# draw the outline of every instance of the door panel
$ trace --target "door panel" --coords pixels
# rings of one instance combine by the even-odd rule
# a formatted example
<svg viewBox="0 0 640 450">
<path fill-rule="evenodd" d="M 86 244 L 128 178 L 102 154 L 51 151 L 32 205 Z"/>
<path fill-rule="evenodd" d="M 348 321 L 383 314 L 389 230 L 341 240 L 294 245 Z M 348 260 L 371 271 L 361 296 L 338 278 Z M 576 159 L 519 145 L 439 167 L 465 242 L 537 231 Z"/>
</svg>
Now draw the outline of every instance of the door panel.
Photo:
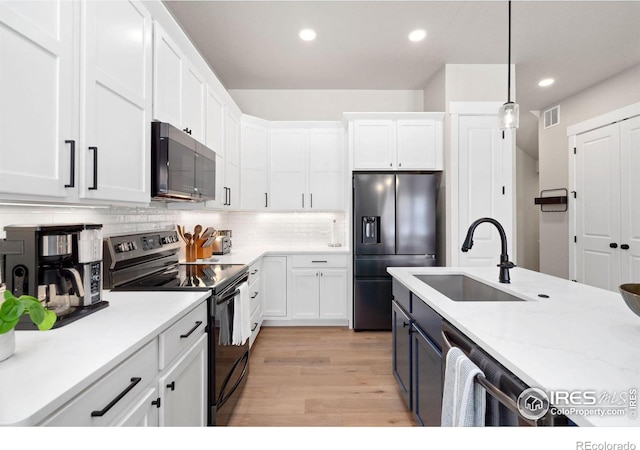
<svg viewBox="0 0 640 450">
<path fill-rule="evenodd" d="M 462 242 L 471 223 L 482 217 L 490 217 L 499 221 L 505 229 L 509 242 L 513 242 L 510 231 L 510 218 L 506 217 L 503 202 L 502 188 L 505 183 L 503 179 L 503 151 L 501 135 L 494 116 L 462 116 L 459 120 L 459 194 L 460 202 L 458 239 Z M 501 244 L 498 232 L 492 225 L 479 225 L 474 235 L 474 248 L 465 254 L 458 249 L 452 249 L 458 253 L 460 266 L 486 266 L 498 264 Z"/>
<path fill-rule="evenodd" d="M 411 320 L 398 304 L 394 301 L 392 305 L 393 360 L 393 373 L 398 383 L 403 397 L 407 405 L 408 409 L 412 409 L 411 398 L 411 368 L 410 364 L 411 352 L 410 348 L 411 340 L 410 334 L 411 328 Z"/>
<path fill-rule="evenodd" d="M 362 279 L 356 278 L 354 282 L 354 300 L 353 309 L 355 330 L 392 330 L 391 315 L 392 287 L 391 277 L 388 278 L 378 278 Z"/>
<path fill-rule="evenodd" d="M 320 272 L 319 299 L 319 308 L 320 318 L 327 319 L 346 319 L 347 294 L 347 277 L 346 270 L 339 269 L 337 270 L 330 270 L 324 269 Z"/>
<path fill-rule="evenodd" d="M 577 278 L 579 282 L 606 289 L 616 289 L 620 282 L 620 248 L 611 248 L 610 244 L 620 244 L 620 180 L 618 175 L 620 171 L 619 130 L 618 124 L 614 124 L 577 136 L 576 169 L 578 175 L 576 181 L 576 189 L 578 193 L 576 200 L 576 213 L 577 259 L 576 264 Z"/>
<path fill-rule="evenodd" d="M 416 418 L 421 425 L 428 426 L 440 426 L 441 422 L 442 398 L 442 354 L 415 323 L 412 327 L 412 340 L 411 347 L 413 355 L 412 363 L 413 385 L 413 407 Z"/>
<path fill-rule="evenodd" d="M 355 228 L 354 232 L 356 247 L 356 254 L 377 254 L 382 255 L 395 254 L 395 174 L 354 174 L 353 178 L 354 192 L 354 218 Z"/>
<path fill-rule="evenodd" d="M 628 245 L 629 249 L 625 250 L 621 248 L 620 252 L 621 258 L 621 283 L 640 282 L 640 206 L 640 179 L 638 175 L 640 171 L 640 116 L 623 121 L 620 125 L 621 167 L 621 239 L 620 243 Z"/>
<path fill-rule="evenodd" d="M 397 204 L 396 213 L 396 254 L 436 254 L 436 176 L 428 174 L 397 174 L 396 179 L 396 200 Z"/>
</svg>

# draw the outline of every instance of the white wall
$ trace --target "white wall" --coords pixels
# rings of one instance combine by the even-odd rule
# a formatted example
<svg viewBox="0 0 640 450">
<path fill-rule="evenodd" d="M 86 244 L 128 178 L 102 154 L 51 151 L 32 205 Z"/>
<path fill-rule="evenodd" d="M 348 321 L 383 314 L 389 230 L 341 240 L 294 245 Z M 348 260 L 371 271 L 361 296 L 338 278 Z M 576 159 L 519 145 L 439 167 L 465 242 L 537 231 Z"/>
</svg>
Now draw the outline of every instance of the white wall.
<svg viewBox="0 0 640 450">
<path fill-rule="evenodd" d="M 516 264 L 520 267 L 538 271 L 539 267 L 539 222 L 540 206 L 534 204 L 534 198 L 539 196 L 539 179 L 537 171 L 537 161 L 521 149 L 516 147 L 516 190 L 517 258 Z"/>
<path fill-rule="evenodd" d="M 440 70 L 433 75 L 428 81 L 423 92 L 423 101 L 424 111 L 446 111 L 446 68 L 444 65 Z"/>
<path fill-rule="evenodd" d="M 567 127 L 591 118 L 640 101 L 640 64 L 633 67 L 546 108 L 544 110 L 560 104 L 560 124 L 545 130 L 542 121 L 539 126 L 539 155 L 540 189 L 568 188 L 568 171 L 569 153 L 566 132 Z M 567 279 L 569 272 L 569 240 L 568 229 L 569 217 L 567 213 L 554 213 L 540 214 L 540 271 Z"/>
<path fill-rule="evenodd" d="M 342 112 L 416 112 L 423 111 L 423 90 L 281 90 L 233 89 L 228 91 L 243 113 L 269 120 L 342 120 Z"/>
</svg>

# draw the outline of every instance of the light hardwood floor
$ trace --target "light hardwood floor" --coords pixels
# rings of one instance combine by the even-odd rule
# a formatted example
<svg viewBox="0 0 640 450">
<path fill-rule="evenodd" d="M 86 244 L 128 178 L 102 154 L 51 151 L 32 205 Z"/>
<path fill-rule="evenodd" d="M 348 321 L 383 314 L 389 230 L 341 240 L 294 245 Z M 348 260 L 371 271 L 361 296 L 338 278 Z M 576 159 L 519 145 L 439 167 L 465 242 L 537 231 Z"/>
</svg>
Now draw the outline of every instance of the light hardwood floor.
<svg viewBox="0 0 640 450">
<path fill-rule="evenodd" d="M 263 327 L 251 350 L 250 369 L 247 383 L 229 422 L 229 426 L 356 426 L 360 427 L 415 426 L 416 422 L 403 401 L 392 372 L 392 337 L 390 332 L 355 332 L 345 327 Z"/>
</svg>

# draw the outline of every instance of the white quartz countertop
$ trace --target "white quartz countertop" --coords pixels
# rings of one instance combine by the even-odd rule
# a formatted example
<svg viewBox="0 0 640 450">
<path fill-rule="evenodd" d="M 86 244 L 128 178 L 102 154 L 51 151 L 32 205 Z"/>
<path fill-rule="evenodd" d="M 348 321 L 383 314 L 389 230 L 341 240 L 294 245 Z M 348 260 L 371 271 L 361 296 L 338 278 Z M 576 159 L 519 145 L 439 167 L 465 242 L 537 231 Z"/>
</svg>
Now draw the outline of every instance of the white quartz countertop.
<svg viewBox="0 0 640 450">
<path fill-rule="evenodd" d="M 597 407 L 608 409 L 620 400 L 620 395 L 627 396 L 623 406 L 629 406 L 629 395 L 640 387 L 640 319 L 625 304 L 620 294 L 520 268 L 510 270 L 511 284 L 498 284 L 498 267 L 485 268 L 387 268 L 390 274 L 448 321 L 531 387 L 541 388 L 548 393 L 552 391 L 594 391 L 598 397 L 609 394 L 616 400 L 608 402 L 598 401 Z M 525 299 L 521 302 L 457 302 L 449 299 L 414 276 L 422 274 L 463 274 Z M 630 407 L 622 416 L 599 416 L 592 411 L 564 413 L 579 426 L 639 426 L 638 410 Z M 538 294 L 546 294 L 550 298 L 540 298 Z"/>
<path fill-rule="evenodd" d="M 36 425 L 72 398 L 127 358 L 185 314 L 206 299 L 209 292 L 116 292 L 104 291 L 104 298 L 110 306 L 62 327 L 44 332 L 35 330 L 16 331 L 16 351 L 10 358 L 0 363 L 0 425 Z"/>
<path fill-rule="evenodd" d="M 214 255 L 208 259 L 198 259 L 195 264 L 208 263 L 231 264 L 244 264 L 249 265 L 255 262 L 263 256 L 272 255 L 307 254 L 317 254 L 321 253 L 332 254 L 343 254 L 348 255 L 350 252 L 349 248 L 344 246 L 340 247 L 330 247 L 327 245 L 292 246 L 274 245 L 273 246 L 263 245 L 258 246 L 252 245 L 238 245 L 234 244 L 231 249 L 230 253 L 223 255 Z"/>
</svg>

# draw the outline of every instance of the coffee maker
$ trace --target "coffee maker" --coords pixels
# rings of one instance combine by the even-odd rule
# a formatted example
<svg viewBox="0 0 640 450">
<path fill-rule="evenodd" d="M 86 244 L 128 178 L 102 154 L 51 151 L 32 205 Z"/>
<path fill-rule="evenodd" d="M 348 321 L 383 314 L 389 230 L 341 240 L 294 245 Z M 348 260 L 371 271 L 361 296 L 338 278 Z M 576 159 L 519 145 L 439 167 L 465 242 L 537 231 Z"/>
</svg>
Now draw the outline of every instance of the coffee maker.
<svg viewBox="0 0 640 450">
<path fill-rule="evenodd" d="M 62 326 L 108 305 L 102 298 L 102 224 L 58 224 L 56 225 L 12 225 L 3 227 L 7 235 L 3 246 L 13 249 L 6 252 L 2 269 L 2 278 L 5 282 L 7 290 L 11 291 L 15 296 L 28 295 L 38 298 L 46 308 L 55 312 L 58 318 L 54 327 Z M 33 328 L 29 320 L 17 324 L 17 329 Z"/>
</svg>

